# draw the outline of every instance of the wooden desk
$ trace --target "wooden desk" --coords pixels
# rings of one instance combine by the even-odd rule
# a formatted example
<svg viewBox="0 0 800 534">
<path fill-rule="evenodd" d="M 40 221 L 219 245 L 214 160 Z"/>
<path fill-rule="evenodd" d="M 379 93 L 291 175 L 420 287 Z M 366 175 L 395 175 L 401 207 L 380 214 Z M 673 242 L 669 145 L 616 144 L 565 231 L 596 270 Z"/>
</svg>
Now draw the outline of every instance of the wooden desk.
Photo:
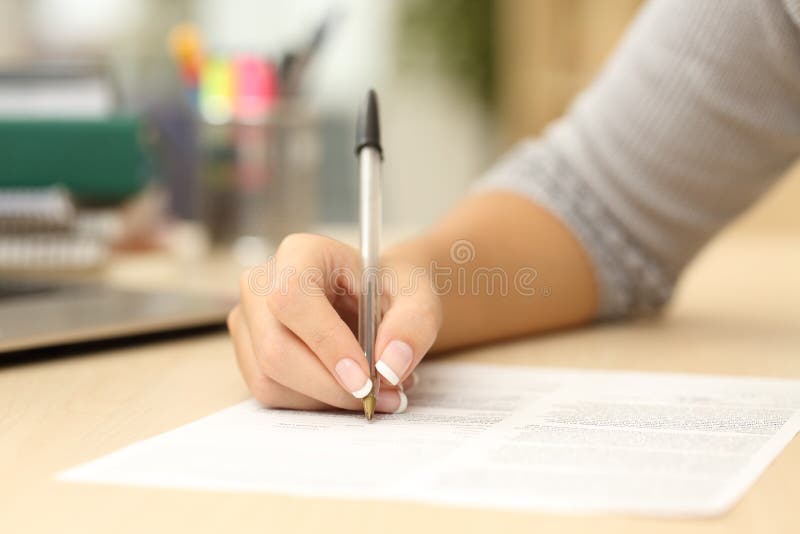
<svg viewBox="0 0 800 534">
<path fill-rule="evenodd" d="M 453 509 L 405 503 L 364 503 L 267 495 L 211 493 L 69 484 L 53 481 L 54 473 L 183 424 L 249 397 L 238 375 L 226 334 L 217 334 L 123 348 L 0 368 L 0 533 L 71 532 L 92 533 L 151 532 L 347 532 L 409 533 L 426 532 L 560 532 L 620 532 L 779 533 L 800 532 L 800 439 L 793 442 L 731 513 L 713 520 L 662 520 L 622 517 L 565 517 L 553 515 Z M 602 326 L 494 346 L 447 356 L 455 359 L 550 366 L 753 375 L 800 378 L 800 236 L 780 238 L 726 237 L 711 247 L 691 269 L 669 311 L 662 319 Z M 112 268 L 112 278 L 124 283 L 127 271 L 172 284 L 180 280 L 199 287 L 211 271 L 220 275 L 227 270 L 218 266 L 194 270 L 195 278 L 150 258 Z"/>
</svg>

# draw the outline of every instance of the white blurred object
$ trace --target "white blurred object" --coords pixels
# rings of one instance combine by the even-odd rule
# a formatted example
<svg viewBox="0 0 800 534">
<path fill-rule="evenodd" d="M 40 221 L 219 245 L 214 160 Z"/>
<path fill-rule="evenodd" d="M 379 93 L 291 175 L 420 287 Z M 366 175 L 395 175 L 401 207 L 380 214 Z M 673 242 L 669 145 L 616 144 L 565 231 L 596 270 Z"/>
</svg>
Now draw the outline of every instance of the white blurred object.
<svg viewBox="0 0 800 534">
<path fill-rule="evenodd" d="M 263 264 L 267 261 L 270 251 L 272 248 L 266 240 L 260 237 L 254 236 L 242 236 L 236 239 L 232 247 L 232 253 L 238 264 L 244 267 L 251 267 Z"/>
<path fill-rule="evenodd" d="M 19 80 L 9 81 L 7 77 L 0 77 L 0 118 L 44 118 L 48 119 L 67 118 L 102 118 L 111 115 L 115 108 L 115 99 L 113 90 L 107 81 L 99 78 L 72 78 L 41 80 Z"/>
<path fill-rule="evenodd" d="M 98 268 L 106 262 L 110 253 L 109 241 L 87 230 L 94 226 L 79 223 L 83 215 L 76 211 L 67 191 L 59 187 L 0 190 L 0 271 L 27 272 L 60 271 L 82 271 Z"/>
<path fill-rule="evenodd" d="M 74 235 L 33 234 L 26 235 L 0 236 L 0 271 L 27 272 L 46 272 L 85 271 L 101 267 L 109 259 L 110 249 L 106 243 L 88 236 Z"/>
<path fill-rule="evenodd" d="M 73 222 L 75 215 L 75 208 L 67 191 L 59 187 L 36 188 L 0 189 L 0 232 L 6 233 L 30 230 L 47 230 L 67 228 Z"/>
<path fill-rule="evenodd" d="M 211 242 L 207 231 L 199 223 L 188 221 L 174 221 L 164 235 L 163 242 L 164 245 L 171 255 L 184 262 L 189 263 L 201 260 L 207 257 L 211 250 Z"/>
<path fill-rule="evenodd" d="M 41 46 L 61 52 L 73 50 L 101 49 L 137 27 L 142 21 L 143 15 L 148 3 L 140 0 L 36 0 L 31 10 L 32 25 L 37 41 Z"/>
<path fill-rule="evenodd" d="M 436 221 L 447 208 L 457 202 L 465 193 L 474 179 L 482 174 L 494 152 L 493 139 L 494 126 L 491 117 L 481 105 L 468 97 L 450 82 L 437 77 L 421 75 L 394 83 L 384 92 L 381 104 L 383 117 L 382 130 L 388 150 L 385 159 L 385 220 L 390 224 L 426 226 Z"/>
<path fill-rule="evenodd" d="M 197 0 L 196 17 L 210 48 L 223 51 L 254 50 L 274 56 L 304 43 L 323 18 L 331 12 L 342 13 L 341 20 L 328 37 L 310 66 L 307 90 L 309 99 L 321 109 L 354 109 L 353 95 L 362 94 L 366 88 L 373 86 L 380 87 L 389 77 L 393 68 L 392 37 L 396 1 L 348 0 L 296 0 L 289 2 L 282 0 Z"/>
</svg>

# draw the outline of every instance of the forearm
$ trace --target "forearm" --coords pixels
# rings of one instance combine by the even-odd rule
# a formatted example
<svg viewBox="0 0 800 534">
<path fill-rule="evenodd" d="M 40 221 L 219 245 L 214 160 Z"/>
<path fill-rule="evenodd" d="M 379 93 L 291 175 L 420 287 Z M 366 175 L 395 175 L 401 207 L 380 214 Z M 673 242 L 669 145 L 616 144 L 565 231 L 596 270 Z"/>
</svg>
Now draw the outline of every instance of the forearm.
<svg viewBox="0 0 800 534">
<path fill-rule="evenodd" d="M 490 192 L 468 197 L 425 235 L 392 248 L 385 255 L 384 264 L 411 264 L 425 269 L 441 298 L 443 321 L 434 349 L 440 350 L 569 326 L 585 322 L 595 316 L 597 308 L 597 292 L 590 262 L 579 243 L 563 225 L 547 211 L 529 200 L 513 193 Z"/>
</svg>

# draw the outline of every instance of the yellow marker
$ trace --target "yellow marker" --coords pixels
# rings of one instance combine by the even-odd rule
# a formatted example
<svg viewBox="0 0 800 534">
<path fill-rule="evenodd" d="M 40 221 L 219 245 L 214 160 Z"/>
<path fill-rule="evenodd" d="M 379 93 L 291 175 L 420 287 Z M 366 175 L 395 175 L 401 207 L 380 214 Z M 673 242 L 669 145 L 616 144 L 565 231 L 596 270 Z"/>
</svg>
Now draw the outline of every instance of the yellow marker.
<svg viewBox="0 0 800 534">
<path fill-rule="evenodd" d="M 205 61 L 201 73 L 199 99 L 201 116 L 208 122 L 214 124 L 224 124 L 231 120 L 233 113 L 233 103 L 235 88 L 231 63 L 227 58 L 215 57 Z"/>
</svg>

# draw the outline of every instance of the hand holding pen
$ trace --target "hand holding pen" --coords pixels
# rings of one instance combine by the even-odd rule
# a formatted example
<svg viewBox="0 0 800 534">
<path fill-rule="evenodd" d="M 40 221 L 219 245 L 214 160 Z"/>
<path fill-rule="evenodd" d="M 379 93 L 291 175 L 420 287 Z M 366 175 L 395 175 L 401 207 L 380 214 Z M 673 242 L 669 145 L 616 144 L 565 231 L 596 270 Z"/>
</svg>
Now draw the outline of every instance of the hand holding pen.
<svg viewBox="0 0 800 534">
<path fill-rule="evenodd" d="M 358 277 L 347 274 L 360 272 L 361 257 L 358 249 L 326 237 L 308 234 L 296 234 L 285 238 L 273 261 L 267 268 L 256 267 L 242 274 L 240 281 L 240 303 L 230 314 L 228 321 L 239 367 L 249 388 L 258 401 L 269 407 L 310 410 L 337 408 L 361 412 L 363 408 L 362 400 L 371 390 L 370 370 L 356 335 L 359 296 Z M 375 401 L 375 412 L 394 413 L 404 411 L 408 402 L 404 392 L 412 388 L 416 380 L 413 371 L 435 340 L 441 320 L 439 298 L 424 281 L 419 290 L 405 294 L 385 292 L 381 295 L 383 314 L 375 344 L 382 383 Z M 383 268 L 393 270 L 403 285 L 413 278 L 413 265 L 383 259 Z M 312 273 L 301 282 L 303 272 Z M 294 273 L 285 276 L 282 283 L 281 273 Z"/>
<path fill-rule="evenodd" d="M 240 303 L 231 313 L 228 320 L 239 366 L 250 390 L 261 403 L 270 407 L 312 410 L 333 408 L 382 413 L 399 413 L 406 409 L 408 402 L 405 391 L 413 387 L 416 379 L 413 371 L 433 344 L 441 324 L 441 301 L 424 272 L 419 269 L 426 259 L 413 260 L 412 255 L 387 253 L 378 260 L 379 228 L 371 227 L 380 217 L 379 205 L 368 185 L 379 185 L 380 143 L 377 127 L 377 104 L 373 102 L 375 121 L 373 129 L 365 114 L 357 149 L 362 162 L 360 180 L 368 184 L 363 199 L 362 251 L 322 235 L 292 234 L 282 242 L 274 257 L 267 265 L 250 269 L 240 279 Z M 394 287 L 373 287 L 365 293 L 362 280 L 372 278 L 378 285 L 386 279 L 382 276 L 362 276 L 365 266 L 381 267 L 395 283 Z M 359 316 L 359 308 L 370 308 Z M 360 316 L 366 324 L 359 329 Z"/>
</svg>

